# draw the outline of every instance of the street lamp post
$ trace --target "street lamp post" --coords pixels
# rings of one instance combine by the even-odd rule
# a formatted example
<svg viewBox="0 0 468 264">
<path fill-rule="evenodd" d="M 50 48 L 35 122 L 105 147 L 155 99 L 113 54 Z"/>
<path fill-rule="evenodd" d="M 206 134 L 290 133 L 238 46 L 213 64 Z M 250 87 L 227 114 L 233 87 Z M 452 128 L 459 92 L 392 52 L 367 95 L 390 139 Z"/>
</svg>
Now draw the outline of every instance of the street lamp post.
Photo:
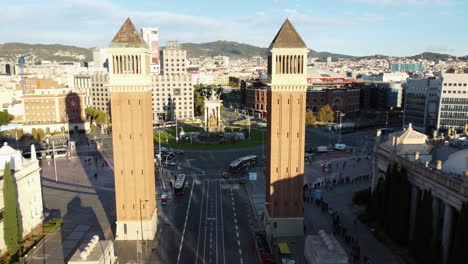
<svg viewBox="0 0 468 264">
<path fill-rule="evenodd" d="M 52 148 L 53 146 L 52 155 L 54 165 L 54 169 L 55 177 L 56 182 L 58 182 L 58 178 L 56 165 L 55 154 L 55 145 L 53 140 L 52 143 Z"/>
</svg>

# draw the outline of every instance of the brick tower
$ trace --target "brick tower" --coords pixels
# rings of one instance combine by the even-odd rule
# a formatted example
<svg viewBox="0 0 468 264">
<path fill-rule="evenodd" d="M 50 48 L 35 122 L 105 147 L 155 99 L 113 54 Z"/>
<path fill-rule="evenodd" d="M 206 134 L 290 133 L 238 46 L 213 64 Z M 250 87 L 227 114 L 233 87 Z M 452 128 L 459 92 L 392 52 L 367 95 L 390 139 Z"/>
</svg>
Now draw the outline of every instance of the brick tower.
<svg viewBox="0 0 468 264">
<path fill-rule="evenodd" d="M 129 18 L 128 18 L 113 39 L 108 49 L 109 59 L 109 84 L 111 95 L 112 129 L 116 206 L 117 216 L 116 240 L 153 240 L 157 227 L 156 198 L 153 149 L 152 112 L 152 102 L 150 68 L 150 50 Z"/>
<path fill-rule="evenodd" d="M 306 77 L 308 49 L 305 44 L 288 19 L 287 19 L 282 26 L 269 47 L 268 58 L 268 102 L 267 106 L 268 114 L 268 125 L 266 153 L 266 213 L 265 221 L 270 233 L 275 237 L 303 235 L 303 187 L 305 132 L 306 95 L 307 84 Z"/>
</svg>

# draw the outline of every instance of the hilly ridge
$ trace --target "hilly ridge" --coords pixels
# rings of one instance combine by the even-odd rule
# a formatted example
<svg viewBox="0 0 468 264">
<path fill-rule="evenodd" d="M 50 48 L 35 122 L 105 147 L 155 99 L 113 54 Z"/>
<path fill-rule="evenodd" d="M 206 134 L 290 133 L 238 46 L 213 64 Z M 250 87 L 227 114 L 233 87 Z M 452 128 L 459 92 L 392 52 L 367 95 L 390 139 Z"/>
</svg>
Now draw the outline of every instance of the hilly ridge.
<svg viewBox="0 0 468 264">
<path fill-rule="evenodd" d="M 14 43 L 5 43 L 0 45 L 0 59 L 3 59 L 7 61 L 16 61 L 18 56 L 19 55 L 25 53 L 31 53 L 35 59 L 41 60 L 62 61 L 92 61 L 92 49 L 58 44 L 36 44 Z"/>
<path fill-rule="evenodd" d="M 61 62 L 66 61 L 92 61 L 92 49 L 58 44 L 35 44 L 13 43 L 0 44 L 0 60 L 7 61 L 16 61 L 19 55 L 25 53 L 32 53 L 34 60 L 48 60 Z M 267 48 L 257 47 L 252 45 L 230 41 L 217 40 L 219 41 L 204 43 L 181 43 L 181 47 L 187 50 L 187 55 L 190 59 L 191 57 L 210 56 L 225 56 L 237 58 L 249 58 L 255 56 L 260 56 L 266 59 Z M 384 59 L 389 58 L 389 56 L 381 55 L 362 56 L 362 57 L 326 52 L 318 52 L 314 50 L 310 50 L 309 57 L 318 57 L 323 58 L 327 57 L 349 59 L 354 59 L 354 60 L 375 58 Z M 428 52 L 425 52 L 414 56 L 407 57 L 407 58 L 414 59 L 442 60 L 455 59 L 456 57 L 451 55 Z M 460 60 L 467 60 L 468 56 L 459 57 Z"/>
</svg>

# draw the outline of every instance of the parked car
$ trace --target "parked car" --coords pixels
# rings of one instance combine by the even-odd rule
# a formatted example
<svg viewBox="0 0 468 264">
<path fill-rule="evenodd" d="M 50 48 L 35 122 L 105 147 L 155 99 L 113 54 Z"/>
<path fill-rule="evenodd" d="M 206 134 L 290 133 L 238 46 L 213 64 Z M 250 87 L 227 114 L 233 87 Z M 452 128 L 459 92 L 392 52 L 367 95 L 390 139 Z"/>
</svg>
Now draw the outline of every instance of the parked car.
<svg viewBox="0 0 468 264">
<path fill-rule="evenodd" d="M 163 163 L 165 164 L 163 165 L 168 166 L 172 167 L 178 165 L 174 162 L 170 161 L 166 162 Z"/>
</svg>

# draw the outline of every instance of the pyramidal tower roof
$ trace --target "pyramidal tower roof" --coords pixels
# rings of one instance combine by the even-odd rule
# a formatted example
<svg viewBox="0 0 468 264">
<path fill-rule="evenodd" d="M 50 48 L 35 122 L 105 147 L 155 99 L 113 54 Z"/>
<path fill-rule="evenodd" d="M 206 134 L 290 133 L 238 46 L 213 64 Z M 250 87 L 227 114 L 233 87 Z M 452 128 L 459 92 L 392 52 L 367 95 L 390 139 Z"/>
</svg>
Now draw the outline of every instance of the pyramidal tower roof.
<svg viewBox="0 0 468 264">
<path fill-rule="evenodd" d="M 143 39 L 138 31 L 130 19 L 128 17 L 118 32 L 114 37 L 110 44 L 110 48 L 139 48 L 148 47 L 146 43 Z"/>
<path fill-rule="evenodd" d="M 289 20 L 290 19 L 286 19 L 278 33 L 276 35 L 269 47 L 269 49 L 276 48 L 307 48 L 306 44 L 304 42 L 293 26 Z"/>
</svg>

